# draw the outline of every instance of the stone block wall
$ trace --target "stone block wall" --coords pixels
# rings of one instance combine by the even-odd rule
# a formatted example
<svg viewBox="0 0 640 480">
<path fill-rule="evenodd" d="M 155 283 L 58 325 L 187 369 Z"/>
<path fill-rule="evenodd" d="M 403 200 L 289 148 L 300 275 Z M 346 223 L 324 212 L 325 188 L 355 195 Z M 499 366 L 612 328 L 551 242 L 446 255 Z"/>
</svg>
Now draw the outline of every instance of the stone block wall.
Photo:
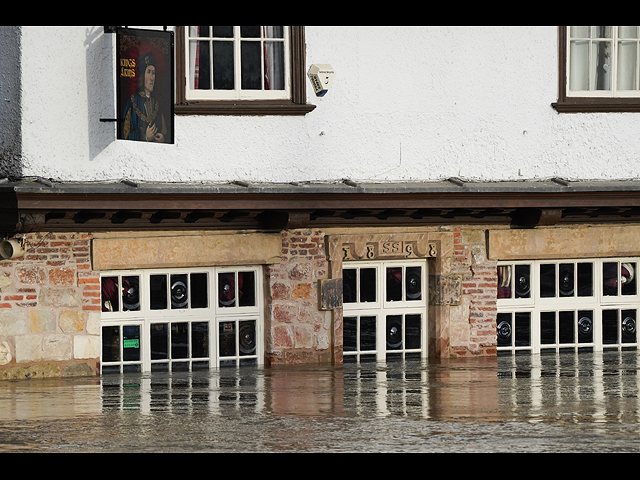
<svg viewBox="0 0 640 480">
<path fill-rule="evenodd" d="M 100 346 L 100 294 L 99 273 L 91 271 L 90 252 L 91 235 L 82 234 L 30 234 L 26 236 L 26 254 L 22 258 L 0 261 L 0 379 L 13 379 L 94 375 L 99 371 Z"/>
<path fill-rule="evenodd" d="M 267 270 L 268 297 L 267 302 L 268 307 L 265 334 L 267 341 L 266 349 L 268 362 L 274 364 L 331 363 L 332 326 L 331 312 L 320 311 L 318 307 L 319 281 L 328 277 L 328 265 L 325 253 L 324 232 L 317 230 L 293 230 L 282 232 L 282 260 L 280 264 L 269 266 Z"/>
</svg>

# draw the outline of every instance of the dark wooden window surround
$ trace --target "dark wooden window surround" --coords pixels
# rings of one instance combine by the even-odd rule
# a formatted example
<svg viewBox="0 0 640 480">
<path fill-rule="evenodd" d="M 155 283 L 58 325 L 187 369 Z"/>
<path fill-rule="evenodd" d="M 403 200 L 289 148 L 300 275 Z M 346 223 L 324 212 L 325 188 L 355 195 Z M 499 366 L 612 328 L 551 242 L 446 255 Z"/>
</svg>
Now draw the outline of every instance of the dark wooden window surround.
<svg viewBox="0 0 640 480">
<path fill-rule="evenodd" d="M 305 33 L 304 26 L 291 26 L 290 40 L 291 48 L 290 52 L 292 71 L 291 100 L 250 100 L 246 101 L 232 100 L 186 101 L 186 61 L 185 26 L 176 26 L 176 96 L 175 115 L 305 115 L 315 109 L 315 105 L 307 104 L 306 91 L 306 62 Z"/>
</svg>

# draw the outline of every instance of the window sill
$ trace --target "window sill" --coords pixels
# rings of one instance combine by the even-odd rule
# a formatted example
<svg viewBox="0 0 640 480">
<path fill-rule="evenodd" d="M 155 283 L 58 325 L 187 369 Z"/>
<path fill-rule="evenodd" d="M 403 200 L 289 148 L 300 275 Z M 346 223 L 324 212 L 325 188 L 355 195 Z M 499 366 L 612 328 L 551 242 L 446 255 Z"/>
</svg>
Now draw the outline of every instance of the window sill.
<svg viewBox="0 0 640 480">
<path fill-rule="evenodd" d="M 599 98 L 574 97 L 564 99 L 552 104 L 552 107 L 560 113 L 587 113 L 610 112 L 640 112 L 640 98 L 619 98 L 615 99 L 609 98 L 605 99 Z"/>
<path fill-rule="evenodd" d="M 310 104 L 297 104 L 290 101 L 192 101 L 175 105 L 175 115 L 208 115 L 265 116 L 269 115 L 280 116 L 303 116 L 313 111 L 317 106 Z"/>
</svg>

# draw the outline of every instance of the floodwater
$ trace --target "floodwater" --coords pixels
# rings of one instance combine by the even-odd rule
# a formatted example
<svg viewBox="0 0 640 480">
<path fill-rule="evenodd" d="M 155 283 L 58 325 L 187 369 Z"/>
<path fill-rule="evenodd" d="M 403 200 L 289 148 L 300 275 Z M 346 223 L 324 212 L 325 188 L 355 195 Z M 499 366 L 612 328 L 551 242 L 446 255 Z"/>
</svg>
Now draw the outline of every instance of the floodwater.
<svg viewBox="0 0 640 480">
<path fill-rule="evenodd" d="M 453 360 L 434 363 L 398 363 L 351 365 L 340 367 L 290 367 L 186 373 L 110 376 L 88 379 L 35 380 L 0 383 L 0 452 L 214 452 L 324 453 L 329 452 L 486 452 L 490 453 L 553 452 L 640 452 L 640 355 L 635 352 L 610 352 L 606 353 Z"/>
</svg>

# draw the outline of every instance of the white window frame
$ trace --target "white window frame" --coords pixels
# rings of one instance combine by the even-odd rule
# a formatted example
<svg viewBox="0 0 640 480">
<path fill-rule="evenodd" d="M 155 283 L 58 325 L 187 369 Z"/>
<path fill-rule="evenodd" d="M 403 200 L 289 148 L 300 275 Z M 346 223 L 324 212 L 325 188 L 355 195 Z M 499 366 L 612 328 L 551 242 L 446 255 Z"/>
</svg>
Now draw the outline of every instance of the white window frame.
<svg viewBox="0 0 640 480">
<path fill-rule="evenodd" d="M 498 351 L 514 353 L 521 351 L 528 351 L 534 354 L 551 351 L 590 349 L 597 351 L 612 349 L 639 348 L 640 334 L 636 329 L 635 342 L 625 342 L 619 327 L 617 334 L 617 342 L 605 344 L 603 338 L 603 312 L 613 310 L 620 312 L 634 310 L 637 325 L 640 308 L 640 281 L 637 270 L 634 274 L 636 279 L 636 291 L 634 295 L 622 295 L 620 277 L 618 281 L 618 295 L 604 296 L 603 268 L 606 263 L 626 264 L 631 263 L 640 268 L 640 258 L 622 257 L 618 258 L 562 259 L 509 262 L 498 262 L 498 268 L 510 266 L 514 269 L 518 265 L 531 265 L 531 296 L 527 298 L 514 298 L 513 288 L 511 298 L 497 299 L 497 327 L 499 332 L 501 325 L 501 317 L 511 314 L 512 324 L 512 333 L 511 346 L 498 346 Z M 579 296 L 575 293 L 571 296 L 563 297 L 558 294 L 554 297 L 542 297 L 540 288 L 541 266 L 551 264 L 555 265 L 558 272 L 558 265 L 588 263 L 593 264 L 593 296 Z M 581 342 L 579 338 L 578 325 L 579 318 L 575 317 L 573 342 L 563 344 L 559 340 L 559 312 L 573 312 L 578 315 L 582 312 L 592 312 L 592 342 Z M 531 315 L 530 344 L 518 346 L 514 328 L 515 315 L 520 313 Z M 542 344 L 541 319 L 542 313 L 556 313 L 556 342 L 552 344 Z M 517 280 L 514 275 L 511 281 L 512 287 Z M 499 279 L 503 276 L 499 273 Z M 556 289 L 560 288 L 556 283 Z"/>
<path fill-rule="evenodd" d="M 290 39 L 290 26 L 283 26 L 284 39 L 241 39 L 241 33 L 240 26 L 234 26 L 234 84 L 236 88 L 232 90 L 211 90 L 192 89 L 191 46 L 191 42 L 196 40 L 213 42 L 216 37 L 190 37 L 190 26 L 185 26 L 184 31 L 185 38 L 186 80 L 186 101 L 236 100 L 285 100 L 291 98 L 291 70 Z M 266 42 L 264 41 L 282 41 L 284 45 L 285 77 L 285 90 L 241 90 L 241 43 L 244 41 Z M 261 68 L 264 75 L 264 61 L 261 61 Z M 231 41 L 229 38 L 219 40 Z M 210 48 L 211 53 L 213 56 L 213 48 Z"/>
<path fill-rule="evenodd" d="M 619 26 L 611 26 L 611 38 L 606 40 L 611 40 L 611 63 L 610 88 L 606 90 L 595 90 L 590 87 L 589 90 L 571 90 L 572 42 L 582 42 L 588 49 L 589 63 L 588 70 L 590 79 L 594 72 L 592 65 L 594 42 L 600 40 L 592 38 L 593 27 L 590 27 L 590 35 L 587 37 L 571 37 L 572 27 L 567 25 L 567 39 L 566 50 L 567 54 L 566 77 L 566 97 L 616 98 L 640 98 L 640 27 L 636 25 L 636 38 L 619 38 Z M 635 90 L 618 90 L 618 70 L 620 47 L 621 42 L 635 42 L 636 46 L 635 85 Z M 591 79 L 589 83 L 591 87 Z"/>
<path fill-rule="evenodd" d="M 196 363 L 208 362 L 211 370 L 222 366 L 252 364 L 259 366 L 264 365 L 264 329 L 263 276 L 262 267 L 256 266 L 246 267 L 223 267 L 174 269 L 158 269 L 123 271 L 107 271 L 101 273 L 101 279 L 116 277 L 120 280 L 124 277 L 140 277 L 140 309 L 135 311 L 122 311 L 121 305 L 118 311 L 103 312 L 101 318 L 101 328 L 119 327 L 121 332 L 125 326 L 141 326 L 140 360 L 124 362 L 122 352 L 122 336 L 120 340 L 120 360 L 116 362 L 104 362 L 101 354 L 101 365 L 105 371 L 135 369 L 143 373 L 150 372 L 162 365 L 171 371 L 174 365 L 191 370 Z M 172 275 L 207 273 L 208 278 L 207 287 L 208 308 L 191 308 L 191 295 L 187 307 L 183 309 L 172 309 L 170 297 L 167 298 L 168 305 L 166 309 L 152 311 L 150 294 L 151 277 L 157 275 L 166 275 L 170 279 Z M 208 323 L 208 357 L 193 359 L 190 341 L 188 358 L 171 359 L 171 324 L 188 324 L 190 340 L 192 326 L 197 323 Z M 219 283 L 219 273 L 235 273 L 236 277 L 238 272 L 252 272 L 254 276 L 255 300 L 254 305 L 241 307 L 237 304 L 231 308 L 220 306 L 218 301 Z M 236 334 L 235 354 L 222 357 L 219 348 L 219 329 L 221 324 L 232 323 L 236 325 L 236 333 L 241 322 L 255 322 L 255 355 L 242 355 L 239 345 L 239 334 Z M 160 324 L 169 326 L 168 359 L 152 360 L 150 327 Z"/>
<path fill-rule="evenodd" d="M 377 361 L 385 361 L 389 358 L 403 358 L 417 354 L 423 359 L 428 358 L 428 265 L 425 259 L 408 261 L 350 262 L 343 262 L 343 272 L 347 269 L 355 269 L 358 273 L 357 277 L 359 284 L 360 271 L 364 269 L 376 269 L 376 302 L 361 302 L 359 297 L 357 303 L 343 303 L 343 318 L 357 317 L 357 346 L 356 351 L 343 351 L 344 358 L 352 357 L 358 361 L 375 357 Z M 407 274 L 402 275 L 402 281 L 403 301 L 388 301 L 386 295 L 386 268 L 403 268 L 405 273 L 407 268 L 416 267 L 422 267 L 421 290 L 420 300 L 410 301 L 405 298 Z M 402 316 L 403 322 L 403 349 L 393 350 L 387 348 L 386 334 L 387 326 L 387 316 Z M 362 317 L 376 317 L 376 350 L 362 350 L 360 342 L 360 321 Z M 412 315 L 421 315 L 421 346 L 417 349 L 406 349 L 406 338 L 406 317 Z"/>
</svg>

